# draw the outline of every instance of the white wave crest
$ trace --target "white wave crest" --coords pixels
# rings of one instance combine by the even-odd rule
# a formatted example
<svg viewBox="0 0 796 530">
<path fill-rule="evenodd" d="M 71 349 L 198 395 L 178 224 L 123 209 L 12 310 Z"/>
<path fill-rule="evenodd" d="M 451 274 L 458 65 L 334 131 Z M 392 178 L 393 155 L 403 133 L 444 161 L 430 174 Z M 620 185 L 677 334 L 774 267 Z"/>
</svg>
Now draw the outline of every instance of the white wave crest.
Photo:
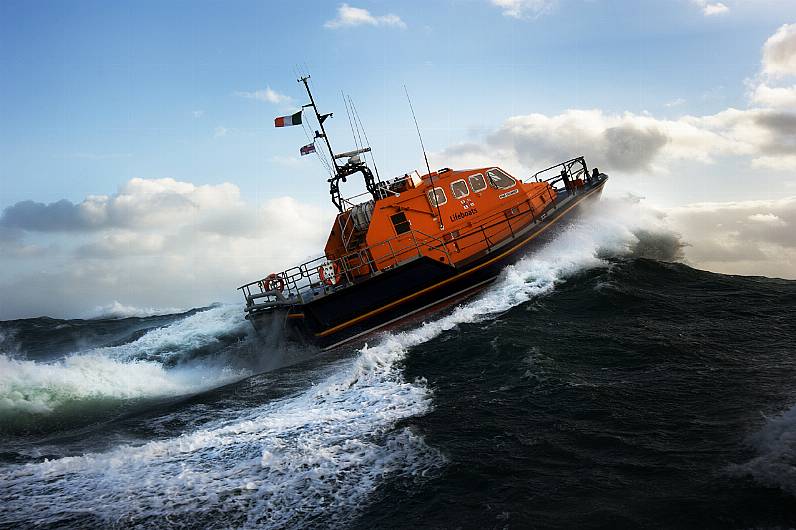
<svg viewBox="0 0 796 530">
<path fill-rule="evenodd" d="M 214 344 L 224 335 L 243 333 L 246 324 L 240 306 L 220 306 L 196 313 L 164 327 L 151 330 L 135 341 L 119 346 L 98 348 L 84 352 L 73 353 L 55 362 L 40 362 L 18 359 L 0 353 L 0 413 L 49 413 L 66 403 L 89 399 L 127 399 L 161 397 L 196 393 L 237 380 L 249 375 L 249 371 L 197 364 L 166 368 L 163 363 L 177 359 L 197 349 Z"/>
<path fill-rule="evenodd" d="M 409 429 L 395 430 L 397 421 L 429 412 L 433 395 L 424 380 L 406 382 L 397 364 L 411 347 L 427 342 L 459 324 L 477 321 L 553 290 L 556 284 L 585 269 L 606 264 L 598 256 L 628 253 L 637 241 L 632 229 L 617 219 L 587 217 L 535 254 L 508 268 L 499 282 L 476 299 L 455 309 L 452 313 L 408 331 L 382 335 L 373 346 L 363 348 L 355 359 L 345 362 L 318 385 L 289 398 L 246 410 L 239 419 L 137 447 L 123 446 L 104 454 L 94 454 L 8 468 L 0 473 L 7 490 L 0 497 L 9 509 L 34 514 L 39 522 L 57 522 L 62 513 L 90 513 L 106 522 L 124 521 L 157 527 L 166 514 L 173 521 L 182 516 L 199 526 L 270 527 L 335 526 L 350 520 L 387 476 L 419 477 L 443 463 L 443 457 Z"/>
<path fill-rule="evenodd" d="M 763 485 L 779 488 L 792 495 L 796 495 L 796 405 L 777 417 L 768 418 L 762 429 L 749 440 L 757 450 L 758 456 L 743 464 L 731 466 L 730 472 L 737 475 L 749 475 Z"/>
<path fill-rule="evenodd" d="M 117 360 L 157 360 L 163 362 L 178 360 L 181 355 L 217 343 L 221 337 L 242 334 L 249 329 L 249 324 L 243 317 L 243 305 L 222 305 L 202 311 L 181 319 L 167 326 L 151 330 L 136 340 L 119 346 L 97 348 L 91 351 Z"/>
<path fill-rule="evenodd" d="M 169 308 L 139 307 L 123 304 L 115 299 L 111 304 L 96 307 L 88 314 L 88 318 L 118 318 L 141 317 L 146 317 L 162 315 L 178 314 L 186 311 L 186 309 L 173 307 Z"/>
<path fill-rule="evenodd" d="M 34 361 L 13 359 L 0 354 L 0 413 L 49 413 L 65 403 L 90 399 L 126 399 L 158 397 L 196 393 L 243 378 L 249 373 L 239 370 L 210 368 L 201 366 L 183 367 L 167 370 L 160 363 L 149 361 L 120 362 L 95 353 L 72 355 L 54 363 L 38 363 Z"/>
</svg>

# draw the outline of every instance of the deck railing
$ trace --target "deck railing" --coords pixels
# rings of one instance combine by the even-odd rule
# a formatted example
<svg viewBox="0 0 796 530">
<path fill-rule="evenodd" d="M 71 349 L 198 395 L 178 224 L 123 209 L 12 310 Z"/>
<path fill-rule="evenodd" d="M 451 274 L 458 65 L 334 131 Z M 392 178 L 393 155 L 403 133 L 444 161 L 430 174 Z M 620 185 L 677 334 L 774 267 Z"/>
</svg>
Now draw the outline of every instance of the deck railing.
<svg viewBox="0 0 796 530">
<path fill-rule="evenodd" d="M 451 264 L 450 254 L 443 239 L 430 235 L 418 230 L 411 230 L 410 232 L 352 252 L 334 260 L 330 260 L 324 255 L 263 279 L 240 286 L 247 303 L 247 311 L 270 307 L 284 303 L 303 303 L 354 284 L 383 271 L 413 259 L 426 255 L 425 251 L 437 251 L 444 255 L 446 264 Z M 325 266 L 335 275 L 333 280 L 321 277 L 321 270 Z M 378 249 L 378 264 L 373 254 Z M 274 284 L 278 285 L 281 289 L 276 289 Z"/>
<path fill-rule="evenodd" d="M 554 165 L 533 174 L 528 180 L 532 179 L 537 182 L 546 182 L 555 188 L 555 184 L 564 180 L 564 174 L 570 182 L 582 178 L 587 179 L 589 175 L 584 157 L 580 156 Z M 559 173 L 543 180 L 538 177 L 543 174 L 558 168 L 562 168 L 563 175 Z"/>
</svg>

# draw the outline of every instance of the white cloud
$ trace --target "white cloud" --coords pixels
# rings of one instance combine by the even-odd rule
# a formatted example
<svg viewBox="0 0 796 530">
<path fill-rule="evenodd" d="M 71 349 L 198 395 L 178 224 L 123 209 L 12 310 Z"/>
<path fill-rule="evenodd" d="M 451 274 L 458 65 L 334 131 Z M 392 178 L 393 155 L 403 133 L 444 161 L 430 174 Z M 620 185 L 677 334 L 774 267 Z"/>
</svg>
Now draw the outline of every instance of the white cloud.
<svg viewBox="0 0 796 530">
<path fill-rule="evenodd" d="M 290 104 L 294 100 L 289 96 L 280 93 L 274 90 L 269 85 L 263 90 L 257 90 L 252 92 L 242 91 L 238 91 L 234 92 L 234 95 L 245 98 L 257 100 L 274 104 Z"/>
<path fill-rule="evenodd" d="M 751 99 L 753 103 L 764 107 L 796 109 L 796 85 L 784 87 L 771 87 L 764 83 L 762 83 L 752 88 Z"/>
<path fill-rule="evenodd" d="M 771 213 L 763 214 L 759 213 L 748 216 L 748 220 L 753 222 L 760 223 L 768 224 L 774 226 L 787 226 L 787 223 L 777 216 Z"/>
<path fill-rule="evenodd" d="M 796 196 L 782 199 L 693 204 L 666 210 L 668 225 L 680 232 L 688 245 L 685 249 L 687 261 L 698 267 L 724 273 L 762 275 L 796 279 Z"/>
<path fill-rule="evenodd" d="M 527 18 L 535 18 L 551 11 L 557 5 L 557 0 L 490 0 L 493 5 L 501 9 L 504 16 L 520 19 Z"/>
<path fill-rule="evenodd" d="M 752 167 L 779 171 L 789 170 L 796 171 L 796 155 L 782 155 L 780 156 L 765 156 L 757 157 L 752 160 Z M 784 184 L 793 186 L 794 182 L 787 182 Z"/>
<path fill-rule="evenodd" d="M 710 16 L 725 13 L 729 11 L 729 9 L 724 3 L 718 2 L 719 3 L 706 4 L 703 8 L 703 12 L 706 16 Z"/>
<path fill-rule="evenodd" d="M 747 157 L 749 165 L 785 165 L 796 148 L 796 114 L 770 109 L 730 109 L 708 116 L 683 116 L 677 119 L 661 119 L 645 114 L 609 114 L 597 109 L 571 109 L 557 115 L 530 114 L 508 118 L 502 125 L 479 142 L 472 142 L 451 146 L 435 156 L 446 164 L 462 167 L 478 167 L 496 159 L 506 160 L 508 167 L 520 168 L 524 171 L 546 166 L 569 157 L 574 153 L 583 154 L 595 165 L 610 167 L 615 171 L 632 172 L 643 169 L 666 170 L 675 160 L 712 164 L 722 157 L 738 156 Z"/>
<path fill-rule="evenodd" d="M 763 47 L 763 73 L 768 76 L 777 77 L 796 75 L 796 24 L 784 24 L 765 43 Z"/>
<path fill-rule="evenodd" d="M 676 107 L 683 105 L 687 101 L 685 99 L 681 98 L 677 98 L 664 103 L 665 107 L 669 108 Z"/>
<path fill-rule="evenodd" d="M 700 8 L 705 16 L 712 16 L 726 13 L 730 10 L 728 6 L 721 2 L 711 2 L 707 0 L 692 0 L 692 2 Z"/>
<path fill-rule="evenodd" d="M 58 243 L 31 255 L 0 253 L 0 266 L 5 271 L 0 284 L 0 318 L 45 314 L 66 315 L 82 314 L 117 299 L 125 304 L 146 307 L 183 307 L 202 306 L 214 301 L 238 301 L 236 286 L 298 263 L 321 251 L 333 218 L 333 212 L 299 202 L 291 197 L 276 197 L 254 205 L 243 199 L 239 189 L 234 184 L 202 185 L 171 179 L 131 179 L 111 196 L 90 196 L 76 204 L 61 200 L 57 207 L 30 202 L 20 203 L 5 210 L 0 218 L 0 235 L 14 229 L 16 248 L 32 247 L 41 238 Z"/>
<path fill-rule="evenodd" d="M 796 110 L 796 85 L 776 86 L 783 84 L 783 78 L 796 76 L 796 24 L 784 24 L 764 43 L 760 74 L 753 79 L 747 80 L 747 84 L 749 88 L 748 95 L 752 104 L 768 108 L 777 108 L 785 110 Z"/>
<path fill-rule="evenodd" d="M 344 3 L 338 7 L 336 18 L 328 21 L 323 26 L 330 29 L 336 29 L 363 25 L 396 27 L 404 30 L 407 26 L 400 17 L 394 14 L 389 14 L 378 16 L 374 16 L 366 9 L 354 7 Z"/>
<path fill-rule="evenodd" d="M 228 129 L 222 126 L 217 126 L 214 131 L 214 137 L 218 138 L 219 137 L 223 137 L 227 135 L 228 131 Z"/>
<path fill-rule="evenodd" d="M 194 118 L 201 118 L 204 114 L 204 110 L 193 110 L 192 113 L 191 113 Z"/>
</svg>

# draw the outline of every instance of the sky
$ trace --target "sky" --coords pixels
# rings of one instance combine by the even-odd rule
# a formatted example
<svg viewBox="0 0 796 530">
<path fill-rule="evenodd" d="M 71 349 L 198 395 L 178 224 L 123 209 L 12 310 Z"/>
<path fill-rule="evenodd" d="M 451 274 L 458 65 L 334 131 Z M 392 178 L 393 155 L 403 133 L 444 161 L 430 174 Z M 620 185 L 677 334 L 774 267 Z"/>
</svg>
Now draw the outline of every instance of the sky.
<svg viewBox="0 0 796 530">
<path fill-rule="evenodd" d="M 334 146 L 340 152 L 354 147 L 342 94 L 351 97 L 366 131 L 381 177 L 396 176 L 425 166 L 403 88 L 410 92 L 432 166 L 462 168 L 498 164 L 521 178 L 557 161 L 581 154 L 612 177 L 605 195 L 638 197 L 684 239 L 687 263 L 718 272 L 796 278 L 796 0 L 483 0 L 308 2 L 233 1 L 37 2 L 5 0 L 0 11 L 0 319 L 34 316 L 87 316 L 106 307 L 190 307 L 237 299 L 236 286 L 320 253 L 335 211 L 329 200 L 324 168 L 316 156 L 300 157 L 298 149 L 308 142 L 303 127 L 274 129 L 273 117 L 295 112 L 307 99 L 296 77 L 309 72 L 318 107 L 335 115 L 326 123 Z M 342 192 L 351 196 L 361 190 L 352 182 Z"/>
</svg>

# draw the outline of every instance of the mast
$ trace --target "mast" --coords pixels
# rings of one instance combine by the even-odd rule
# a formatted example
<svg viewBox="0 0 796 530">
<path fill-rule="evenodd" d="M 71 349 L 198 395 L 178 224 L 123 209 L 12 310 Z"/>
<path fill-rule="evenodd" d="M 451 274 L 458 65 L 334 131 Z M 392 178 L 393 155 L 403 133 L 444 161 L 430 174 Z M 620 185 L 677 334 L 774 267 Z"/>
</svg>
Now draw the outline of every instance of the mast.
<svg viewBox="0 0 796 530">
<path fill-rule="evenodd" d="M 340 181 L 346 182 L 348 176 L 358 172 L 363 175 L 367 191 L 372 195 L 374 202 L 384 197 L 386 193 L 365 163 L 357 156 L 370 151 L 370 147 L 338 154 L 334 153 L 324 126 L 324 122 L 327 118 L 332 117 L 333 113 L 323 114 L 319 112 L 308 84 L 309 76 L 299 77 L 298 82 L 303 83 L 310 99 L 310 103 L 301 108 L 312 107 L 321 130 L 315 132 L 315 138 L 323 138 L 325 142 L 334 166 L 334 174 L 328 181 L 330 185 L 330 193 L 333 203 L 341 213 L 346 210 L 343 199 L 340 193 L 339 185 Z M 345 164 L 339 165 L 338 159 L 349 158 Z"/>
<path fill-rule="evenodd" d="M 310 103 L 303 106 L 303 108 L 311 106 L 313 109 L 320 126 L 321 132 L 315 131 L 315 138 L 323 137 L 336 171 L 340 168 L 339 167 L 323 124 L 326 119 L 333 116 L 333 113 L 322 115 L 319 112 L 308 84 L 310 77 L 308 74 L 307 76 L 303 76 L 297 81 L 303 83 L 310 99 Z"/>
</svg>

